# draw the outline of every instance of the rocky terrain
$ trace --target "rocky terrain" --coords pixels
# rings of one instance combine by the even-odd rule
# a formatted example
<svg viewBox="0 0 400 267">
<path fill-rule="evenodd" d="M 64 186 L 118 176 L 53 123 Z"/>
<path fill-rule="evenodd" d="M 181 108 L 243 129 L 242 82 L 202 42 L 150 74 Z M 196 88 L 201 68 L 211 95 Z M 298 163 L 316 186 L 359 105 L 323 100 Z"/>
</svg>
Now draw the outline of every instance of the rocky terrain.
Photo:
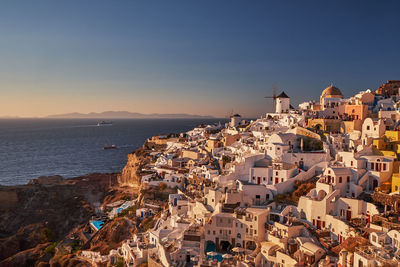
<svg viewBox="0 0 400 267">
<path fill-rule="evenodd" d="M 92 174 L 72 179 L 48 178 L 44 177 L 31 181 L 28 185 L 0 187 L 0 266 L 31 266 L 40 262 L 48 262 L 53 254 L 46 251 L 50 244 L 62 240 L 75 228 L 88 222 L 95 210 L 101 206 L 105 197 L 114 198 L 109 196 L 111 187 L 117 184 L 117 174 Z M 113 194 L 118 193 L 112 190 Z"/>
<path fill-rule="evenodd" d="M 120 175 L 118 177 L 118 183 L 122 186 L 128 186 L 133 188 L 139 190 L 141 182 L 141 171 L 144 166 L 150 162 L 150 157 L 143 147 L 128 155 L 128 160 Z"/>
<path fill-rule="evenodd" d="M 152 160 L 148 152 L 149 147 L 158 145 L 146 142 L 143 147 L 128 155 L 128 161 L 122 172 L 118 174 L 91 174 L 71 179 L 64 179 L 59 176 L 33 178 L 27 185 L 13 186 L 0 186 L 0 267 L 7 266 L 90 266 L 87 262 L 77 255 L 80 249 L 98 251 L 104 256 L 112 249 L 118 248 L 124 240 L 128 238 L 139 229 L 148 229 L 160 215 L 150 218 L 137 225 L 133 210 L 132 215 L 117 218 L 105 224 L 103 228 L 87 241 L 82 242 L 82 234 L 87 231 L 89 220 L 101 209 L 105 209 L 108 204 L 121 200 L 127 200 L 138 198 L 138 207 L 146 200 L 153 204 L 163 206 L 162 199 L 166 199 L 170 190 L 161 191 L 153 189 L 141 189 L 141 177 L 146 173 L 141 169 Z M 77 246 L 77 240 L 81 240 Z"/>
</svg>

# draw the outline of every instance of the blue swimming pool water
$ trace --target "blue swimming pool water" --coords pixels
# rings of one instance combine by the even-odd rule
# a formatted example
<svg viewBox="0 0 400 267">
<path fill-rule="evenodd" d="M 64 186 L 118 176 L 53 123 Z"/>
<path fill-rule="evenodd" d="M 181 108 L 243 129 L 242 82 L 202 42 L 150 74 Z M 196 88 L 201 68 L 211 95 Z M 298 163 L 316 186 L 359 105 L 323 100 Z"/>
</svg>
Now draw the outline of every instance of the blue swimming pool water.
<svg viewBox="0 0 400 267">
<path fill-rule="evenodd" d="M 222 262 L 223 260 L 222 254 L 216 254 L 218 255 L 211 257 L 213 256 L 207 256 L 206 260 L 208 260 L 212 259 L 212 260 L 216 259 L 219 261 L 217 262 Z"/>
<path fill-rule="evenodd" d="M 206 244 L 206 248 L 205 250 L 207 254 L 207 252 L 216 251 L 216 247 L 215 243 L 214 243 L 210 241 L 209 240 Z"/>
<path fill-rule="evenodd" d="M 104 223 L 105 222 L 99 221 L 92 221 L 92 223 L 97 230 L 100 230 L 102 227 Z"/>
</svg>

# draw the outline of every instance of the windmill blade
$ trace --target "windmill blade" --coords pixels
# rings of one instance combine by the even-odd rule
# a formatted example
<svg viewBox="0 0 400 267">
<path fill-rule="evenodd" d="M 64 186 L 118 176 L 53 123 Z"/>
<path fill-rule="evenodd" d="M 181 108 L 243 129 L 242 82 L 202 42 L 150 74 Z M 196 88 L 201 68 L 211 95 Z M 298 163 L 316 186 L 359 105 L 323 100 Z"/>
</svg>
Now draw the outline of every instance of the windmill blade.
<svg viewBox="0 0 400 267">
<path fill-rule="evenodd" d="M 272 86 L 273 94 L 274 100 L 276 98 L 277 94 L 277 92 L 278 88 L 276 83 L 275 82 Z"/>
</svg>

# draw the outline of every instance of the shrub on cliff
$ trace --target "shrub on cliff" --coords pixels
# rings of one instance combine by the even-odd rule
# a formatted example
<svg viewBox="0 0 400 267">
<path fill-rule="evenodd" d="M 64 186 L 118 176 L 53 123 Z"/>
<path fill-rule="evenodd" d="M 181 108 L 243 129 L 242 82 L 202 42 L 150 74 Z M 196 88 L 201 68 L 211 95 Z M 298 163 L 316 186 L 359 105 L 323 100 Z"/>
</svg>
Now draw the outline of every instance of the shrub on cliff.
<svg viewBox="0 0 400 267">
<path fill-rule="evenodd" d="M 50 242 L 54 241 L 56 237 L 55 233 L 50 230 L 49 228 L 45 227 L 40 229 L 40 236 L 41 240 L 43 243 Z"/>
<path fill-rule="evenodd" d="M 55 249 L 58 243 L 57 242 L 53 242 L 52 244 L 48 246 L 45 250 L 46 253 L 54 254 L 55 253 Z"/>
<path fill-rule="evenodd" d="M 122 212 L 118 214 L 118 217 L 124 217 L 130 214 L 136 214 L 136 205 L 134 205 L 130 207 L 122 211 L 120 211 Z"/>
</svg>

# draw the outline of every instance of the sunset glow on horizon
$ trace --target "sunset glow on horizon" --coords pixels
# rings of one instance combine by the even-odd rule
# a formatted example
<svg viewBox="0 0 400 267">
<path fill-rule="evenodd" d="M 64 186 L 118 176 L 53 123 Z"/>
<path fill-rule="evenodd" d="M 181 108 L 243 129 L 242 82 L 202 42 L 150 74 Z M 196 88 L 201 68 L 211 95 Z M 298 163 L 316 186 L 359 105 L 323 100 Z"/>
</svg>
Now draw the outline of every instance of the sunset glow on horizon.
<svg viewBox="0 0 400 267">
<path fill-rule="evenodd" d="M 337 1 L 328 3 L 319 1 L 282 3 L 261 1 L 252 3 L 235 1 L 168 2 L 159 1 L 157 6 L 145 2 L 121 1 L 112 3 L 107 1 L 64 2 L 44 1 L 24 1 L 24 8 L 12 1 L 2 1 L 0 11 L 0 93 L 0 116 L 43 117 L 54 114 L 77 112 L 84 113 L 113 110 L 146 113 L 184 113 L 225 117 L 233 111 L 248 117 L 257 117 L 272 110 L 272 102 L 262 97 L 272 94 L 272 85 L 276 84 L 290 96 L 294 105 L 311 98 L 318 100 L 320 92 L 333 81 L 347 96 L 369 88 L 373 90 L 387 80 L 398 78 L 399 41 L 397 12 L 399 5 L 395 0 L 382 3 L 367 0 L 362 4 Z"/>
</svg>

